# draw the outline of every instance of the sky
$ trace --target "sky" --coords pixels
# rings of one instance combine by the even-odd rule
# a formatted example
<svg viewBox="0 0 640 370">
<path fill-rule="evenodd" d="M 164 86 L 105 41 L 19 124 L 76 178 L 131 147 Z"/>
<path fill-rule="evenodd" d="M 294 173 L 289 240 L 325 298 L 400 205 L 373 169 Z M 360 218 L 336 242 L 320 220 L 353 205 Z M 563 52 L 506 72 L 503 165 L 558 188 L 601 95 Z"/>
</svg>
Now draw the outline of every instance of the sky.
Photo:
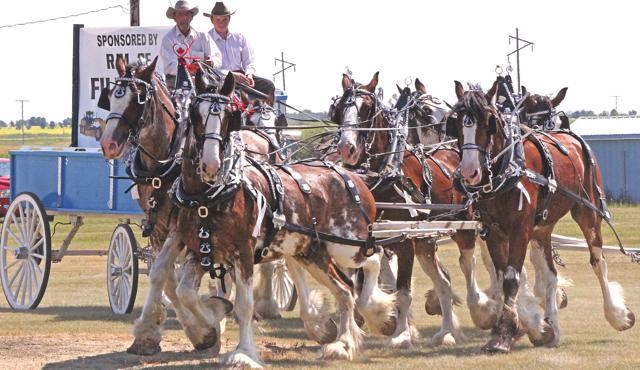
<svg viewBox="0 0 640 370">
<path fill-rule="evenodd" d="M 520 51 L 521 78 L 528 91 L 553 96 L 563 87 L 569 87 L 567 96 L 560 108 L 567 110 L 612 110 L 617 106 L 618 111 L 640 110 L 640 73 L 638 40 L 640 29 L 634 2 L 626 0 L 590 1 L 538 0 L 534 2 L 485 0 L 429 1 L 328 0 L 320 1 L 283 0 L 263 1 L 234 0 L 225 2 L 230 9 L 238 11 L 231 17 L 230 30 L 242 32 L 252 45 L 257 58 L 257 75 L 270 79 L 279 68 L 274 61 L 284 52 L 285 59 L 297 65 L 286 72 L 286 88 L 290 105 L 302 110 L 327 111 L 333 96 L 342 94 L 341 79 L 348 66 L 356 81 L 368 83 L 376 71 L 380 71 L 380 84 L 384 90 L 384 100 L 388 101 L 396 90 L 396 84 L 403 86 L 417 77 L 426 85 L 428 93 L 450 102 L 455 102 L 454 80 L 477 83 L 487 89 L 495 79 L 496 64 L 506 68 L 508 61 L 506 55 L 515 49 L 515 41 L 509 42 L 509 35 L 515 36 L 517 27 L 521 38 L 535 44 Z M 129 25 L 129 13 L 118 8 L 93 14 L 37 24 L 0 29 L 0 39 L 4 48 L 0 62 L 0 119 L 7 121 L 19 119 L 21 105 L 15 100 L 24 99 L 24 117 L 41 116 L 57 121 L 71 116 L 72 24 L 82 24 L 86 27 L 120 27 Z M 0 26 L 68 15 L 118 5 L 128 9 L 128 2 L 116 0 L 80 0 L 48 1 L 23 0 L 4 2 L 0 18 Z M 141 26 L 173 25 L 164 13 L 171 3 L 167 0 L 140 0 Z M 192 24 L 196 30 L 209 31 L 212 23 L 201 14 L 211 10 L 215 1 L 194 1 L 201 9 Z M 516 84 L 516 54 L 510 58 Z M 276 77 L 276 86 L 282 89 L 282 79 Z"/>
</svg>

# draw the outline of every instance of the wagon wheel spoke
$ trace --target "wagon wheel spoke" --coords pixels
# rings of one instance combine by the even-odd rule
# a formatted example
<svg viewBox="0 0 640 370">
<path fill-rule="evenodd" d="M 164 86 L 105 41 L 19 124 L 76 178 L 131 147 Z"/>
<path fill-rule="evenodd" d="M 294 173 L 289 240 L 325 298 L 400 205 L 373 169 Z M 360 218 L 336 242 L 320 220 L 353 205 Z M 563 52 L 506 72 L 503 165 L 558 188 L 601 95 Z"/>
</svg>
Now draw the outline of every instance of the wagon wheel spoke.
<svg viewBox="0 0 640 370">
<path fill-rule="evenodd" d="M 17 235 L 9 228 L 7 228 L 7 232 L 9 236 L 10 235 L 14 241 L 20 245 L 22 244 L 21 241 Z M 18 248 L 17 246 L 16 248 Z"/>
<path fill-rule="evenodd" d="M 28 245 L 33 245 L 36 236 L 39 236 L 38 227 L 39 227 L 39 223 L 36 211 L 32 209 L 29 211 L 30 217 L 28 221 L 28 228 L 30 239 L 29 237 Z"/>
<path fill-rule="evenodd" d="M 11 288 L 13 285 L 16 279 L 17 278 L 18 278 L 21 273 L 23 268 L 24 268 L 24 263 L 21 263 L 20 265 L 15 272 L 12 279 L 10 281 L 7 288 Z M 16 260 L 16 262 L 20 261 L 21 260 Z"/>
<path fill-rule="evenodd" d="M 32 246 L 30 248 L 31 255 L 35 255 L 37 254 L 32 251 L 38 250 L 36 249 L 40 247 L 44 244 L 44 239 L 40 239 L 39 241 Z M 44 256 L 40 254 L 40 255 L 37 256 L 43 258 Z"/>
</svg>

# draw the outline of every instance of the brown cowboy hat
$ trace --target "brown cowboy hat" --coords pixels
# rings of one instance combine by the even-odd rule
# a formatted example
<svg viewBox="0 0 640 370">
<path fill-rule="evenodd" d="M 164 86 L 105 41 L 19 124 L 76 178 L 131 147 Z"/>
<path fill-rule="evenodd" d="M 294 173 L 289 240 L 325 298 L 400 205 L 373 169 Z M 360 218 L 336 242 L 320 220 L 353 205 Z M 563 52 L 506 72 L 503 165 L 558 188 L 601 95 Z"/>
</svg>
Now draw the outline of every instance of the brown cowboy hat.
<svg viewBox="0 0 640 370">
<path fill-rule="evenodd" d="M 172 19 L 174 19 L 175 13 L 175 12 L 180 11 L 186 11 L 191 12 L 193 16 L 197 15 L 199 11 L 198 6 L 191 6 L 188 1 L 184 0 L 177 0 L 174 7 L 168 7 L 166 14 L 167 18 Z"/>
<path fill-rule="evenodd" d="M 213 16 L 229 16 L 234 15 L 235 11 L 231 12 L 226 6 L 223 2 L 216 2 L 211 12 L 211 14 L 207 13 L 202 13 L 205 17 L 209 18 Z"/>
</svg>

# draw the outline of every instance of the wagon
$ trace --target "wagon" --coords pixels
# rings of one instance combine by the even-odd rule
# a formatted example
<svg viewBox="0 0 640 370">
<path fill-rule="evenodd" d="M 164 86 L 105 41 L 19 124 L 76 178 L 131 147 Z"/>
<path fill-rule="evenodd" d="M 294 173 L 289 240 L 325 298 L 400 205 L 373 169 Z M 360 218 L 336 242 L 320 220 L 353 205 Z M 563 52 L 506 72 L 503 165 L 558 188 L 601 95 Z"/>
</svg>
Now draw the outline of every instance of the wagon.
<svg viewBox="0 0 640 370">
<path fill-rule="evenodd" d="M 137 290 L 139 272 L 146 273 L 153 260 L 150 246 L 142 247 L 135 237 L 130 220 L 142 218 L 143 213 L 137 202 L 127 190 L 132 182 L 126 179 L 125 164 L 121 161 L 106 161 L 98 148 L 85 148 L 71 147 L 59 150 L 25 148 L 11 152 L 11 202 L 7 210 L 0 236 L 0 276 L 5 296 L 10 307 L 15 310 L 35 309 L 43 298 L 51 272 L 51 264 L 62 260 L 63 256 L 107 256 L 107 291 L 111 309 L 116 314 L 130 313 L 134 306 Z M 86 217 L 112 218 L 119 221 L 112 234 L 107 250 L 69 250 L 72 241 Z M 290 278 L 286 269 L 279 268 L 272 282 L 277 301 L 282 309 L 290 308 L 295 299 Z M 59 216 L 67 216 L 72 226 L 57 251 L 52 248 L 50 221 Z M 139 260 L 147 265 L 140 269 Z"/>
</svg>

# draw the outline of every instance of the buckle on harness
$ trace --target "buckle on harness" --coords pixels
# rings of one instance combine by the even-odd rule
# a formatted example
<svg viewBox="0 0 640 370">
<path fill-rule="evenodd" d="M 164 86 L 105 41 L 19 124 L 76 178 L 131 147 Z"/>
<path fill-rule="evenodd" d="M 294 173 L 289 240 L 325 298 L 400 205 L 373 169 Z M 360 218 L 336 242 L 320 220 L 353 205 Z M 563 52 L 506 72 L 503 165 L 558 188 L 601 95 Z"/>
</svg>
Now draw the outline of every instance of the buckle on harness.
<svg viewBox="0 0 640 370">
<path fill-rule="evenodd" d="M 286 218 L 284 214 L 278 212 L 274 212 L 272 218 L 272 222 L 275 228 L 280 229 L 284 226 L 286 222 Z"/>
<path fill-rule="evenodd" d="M 365 257 L 368 258 L 375 254 L 377 250 L 376 242 L 376 238 L 370 233 L 365 242 L 365 244 L 363 248 L 362 247 L 362 252 Z"/>
<path fill-rule="evenodd" d="M 482 187 L 482 191 L 485 193 L 489 193 L 493 191 L 493 186 L 492 182 L 489 182 Z"/>
<path fill-rule="evenodd" d="M 201 218 L 206 218 L 208 215 L 208 208 L 204 206 L 200 206 L 199 208 L 198 206 L 198 216 Z"/>
<path fill-rule="evenodd" d="M 549 191 L 554 194 L 557 188 L 558 187 L 557 182 L 554 178 L 550 178 L 548 181 L 548 185 Z"/>
<path fill-rule="evenodd" d="M 160 189 L 162 185 L 162 181 L 159 177 L 156 177 L 152 178 L 151 184 L 154 189 Z"/>
</svg>

